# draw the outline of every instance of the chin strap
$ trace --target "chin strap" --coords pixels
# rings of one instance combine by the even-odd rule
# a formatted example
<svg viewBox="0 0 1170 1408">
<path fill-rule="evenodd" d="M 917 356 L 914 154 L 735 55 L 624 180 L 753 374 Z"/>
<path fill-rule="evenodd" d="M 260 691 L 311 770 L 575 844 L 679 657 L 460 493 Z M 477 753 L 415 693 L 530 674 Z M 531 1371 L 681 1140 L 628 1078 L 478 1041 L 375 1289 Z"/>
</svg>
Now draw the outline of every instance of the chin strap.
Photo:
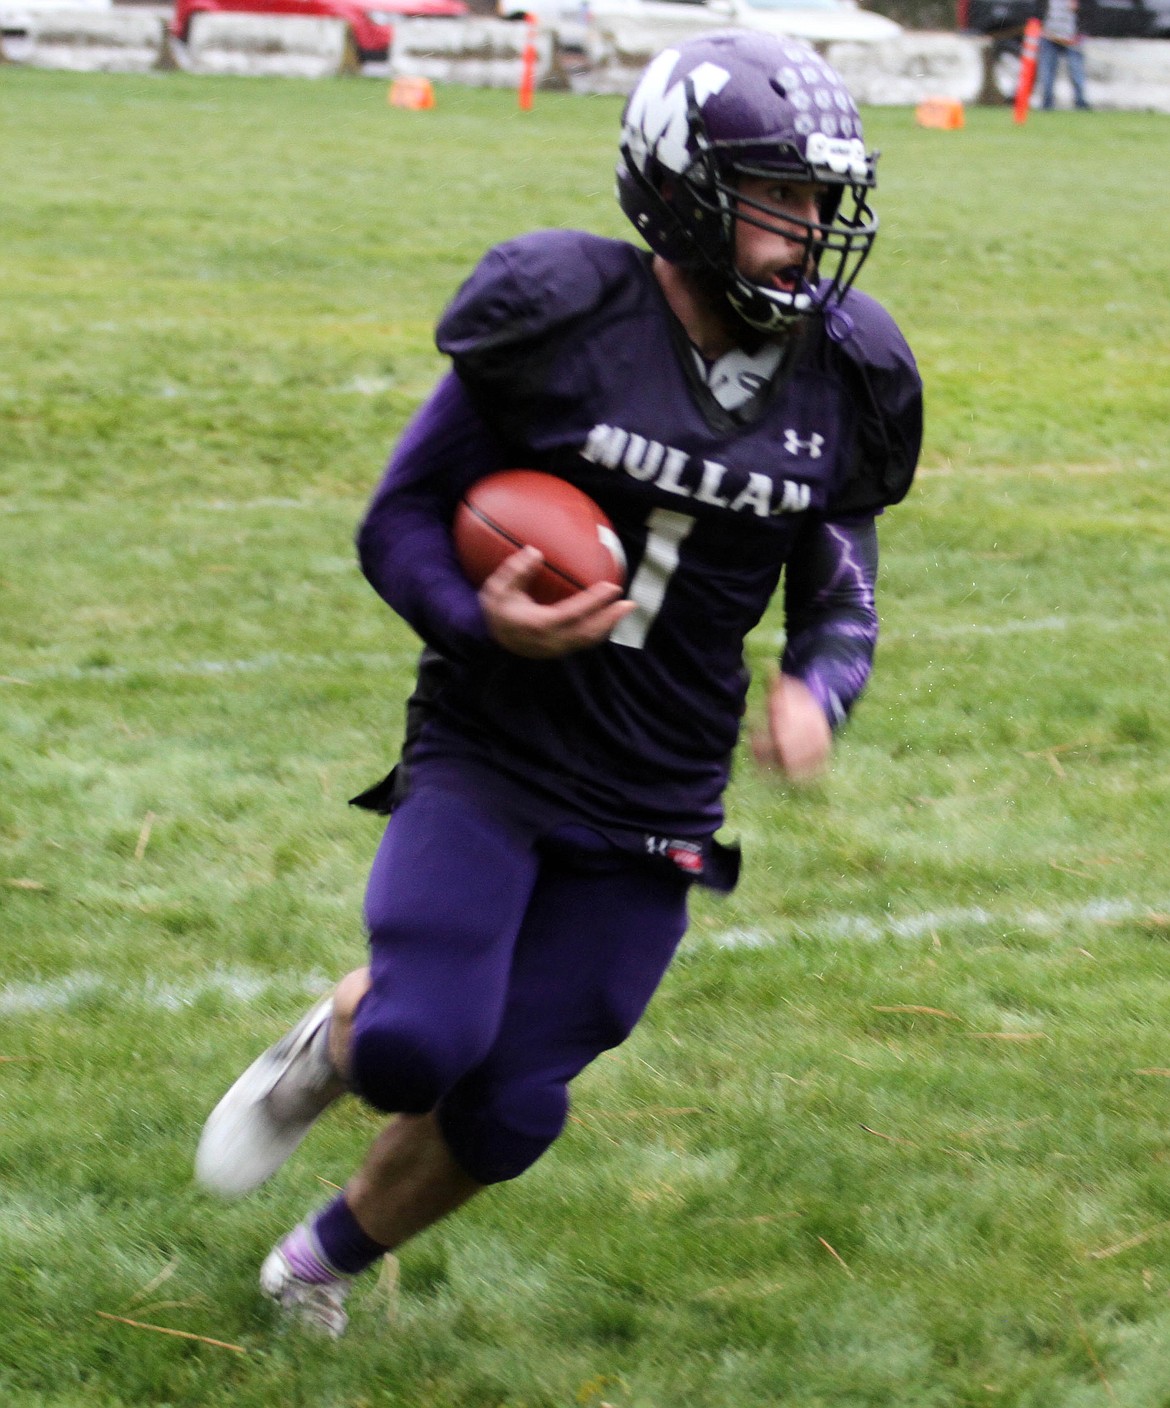
<svg viewBox="0 0 1170 1408">
<path fill-rule="evenodd" d="M 725 288 L 725 296 L 737 317 L 759 331 L 774 332 L 788 330 L 795 322 L 820 312 L 820 304 L 814 287 L 803 279 L 794 293 L 771 293 L 734 276 Z"/>
</svg>

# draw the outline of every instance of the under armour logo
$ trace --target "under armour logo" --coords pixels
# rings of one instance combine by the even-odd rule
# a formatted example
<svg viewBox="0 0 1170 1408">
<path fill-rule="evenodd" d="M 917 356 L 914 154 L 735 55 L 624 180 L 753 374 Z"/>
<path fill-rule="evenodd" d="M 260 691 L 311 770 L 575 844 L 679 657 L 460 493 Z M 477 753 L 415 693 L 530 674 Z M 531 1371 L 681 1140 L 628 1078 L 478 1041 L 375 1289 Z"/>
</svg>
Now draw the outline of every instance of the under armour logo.
<svg viewBox="0 0 1170 1408">
<path fill-rule="evenodd" d="M 808 439 L 801 439 L 795 429 L 787 428 L 784 432 L 784 450 L 795 457 L 803 452 L 807 453 L 808 457 L 815 460 L 820 458 L 825 441 L 824 437 L 818 433 L 812 433 Z"/>
</svg>

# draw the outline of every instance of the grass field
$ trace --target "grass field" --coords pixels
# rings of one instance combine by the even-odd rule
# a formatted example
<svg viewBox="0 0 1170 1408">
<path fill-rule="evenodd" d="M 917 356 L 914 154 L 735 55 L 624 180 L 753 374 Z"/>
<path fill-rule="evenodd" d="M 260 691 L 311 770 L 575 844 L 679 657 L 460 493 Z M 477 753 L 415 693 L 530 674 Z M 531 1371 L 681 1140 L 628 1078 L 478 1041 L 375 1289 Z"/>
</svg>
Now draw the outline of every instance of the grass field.
<svg viewBox="0 0 1170 1408">
<path fill-rule="evenodd" d="M 569 1133 L 534 1170 L 403 1250 L 396 1298 L 372 1279 L 356 1296 L 351 1336 L 340 1349 L 284 1333 L 254 1289 L 257 1265 L 275 1237 L 344 1178 L 376 1124 L 355 1105 L 322 1122 L 293 1164 L 251 1200 L 220 1205 L 192 1187 L 190 1159 L 202 1118 L 235 1072 L 362 954 L 359 902 L 379 823 L 344 803 L 393 759 L 416 645 L 358 577 L 351 534 L 389 445 L 441 368 L 429 336 L 437 312 L 488 243 L 542 223 L 624 232 L 610 191 L 618 101 L 545 96 L 524 116 L 510 95 L 443 90 L 432 114 L 388 110 L 383 84 L 94 77 L 0 70 L 0 1402 L 20 1407 L 333 1408 L 952 1408 L 1162 1408 L 1170 1403 L 1170 608 L 1170 257 L 1166 119 L 1134 114 L 1036 114 L 1018 131 L 1006 111 L 973 110 L 962 133 L 923 132 L 899 109 L 865 114 L 881 161 L 883 231 L 864 285 L 890 305 L 919 354 L 929 394 L 926 464 L 911 499 L 884 523 L 879 665 L 827 782 L 797 794 L 742 765 L 728 803 L 748 864 L 733 898 L 697 897 L 686 948 L 636 1037 L 580 1079 Z M 750 643 L 761 674 L 776 653 L 777 616 Z M 169 1337 L 108 1315 L 203 1337 Z"/>
</svg>

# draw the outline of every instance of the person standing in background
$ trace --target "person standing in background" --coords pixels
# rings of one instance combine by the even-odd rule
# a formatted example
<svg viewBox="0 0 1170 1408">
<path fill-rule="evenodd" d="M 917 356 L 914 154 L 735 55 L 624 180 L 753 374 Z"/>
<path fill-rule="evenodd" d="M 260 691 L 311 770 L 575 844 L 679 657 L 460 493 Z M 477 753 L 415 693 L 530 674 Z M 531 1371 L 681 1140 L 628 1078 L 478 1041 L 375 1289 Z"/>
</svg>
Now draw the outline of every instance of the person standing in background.
<svg viewBox="0 0 1170 1408">
<path fill-rule="evenodd" d="M 1086 98 L 1084 59 L 1079 19 L 1078 0 L 1048 0 L 1041 37 L 1038 65 L 1042 107 L 1046 110 L 1053 110 L 1056 73 L 1061 56 L 1065 59 L 1077 109 L 1090 110 L 1090 105 Z"/>
</svg>

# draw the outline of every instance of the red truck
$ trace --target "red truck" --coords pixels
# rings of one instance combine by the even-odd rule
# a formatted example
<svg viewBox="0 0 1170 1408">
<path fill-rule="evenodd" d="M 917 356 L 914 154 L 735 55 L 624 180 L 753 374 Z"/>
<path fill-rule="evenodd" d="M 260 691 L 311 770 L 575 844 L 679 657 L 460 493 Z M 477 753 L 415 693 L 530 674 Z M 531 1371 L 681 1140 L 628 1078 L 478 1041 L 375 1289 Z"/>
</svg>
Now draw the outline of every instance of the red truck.
<svg viewBox="0 0 1170 1408">
<path fill-rule="evenodd" d="M 401 17 L 458 17 L 471 13 L 466 0 L 372 0 L 367 4 L 354 0 L 176 0 L 170 31 L 176 38 L 186 41 L 192 16 L 201 12 L 234 12 L 340 18 L 349 24 L 361 60 L 381 60 L 387 57 L 392 37 L 394 22 Z"/>
</svg>

